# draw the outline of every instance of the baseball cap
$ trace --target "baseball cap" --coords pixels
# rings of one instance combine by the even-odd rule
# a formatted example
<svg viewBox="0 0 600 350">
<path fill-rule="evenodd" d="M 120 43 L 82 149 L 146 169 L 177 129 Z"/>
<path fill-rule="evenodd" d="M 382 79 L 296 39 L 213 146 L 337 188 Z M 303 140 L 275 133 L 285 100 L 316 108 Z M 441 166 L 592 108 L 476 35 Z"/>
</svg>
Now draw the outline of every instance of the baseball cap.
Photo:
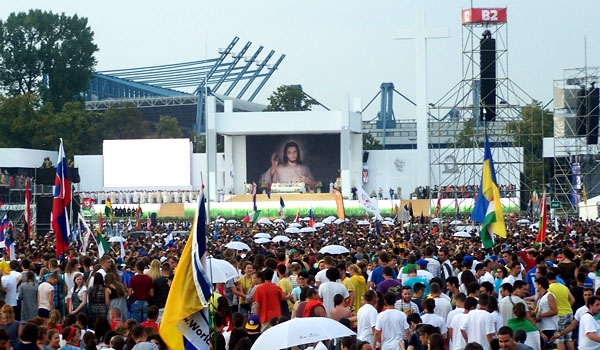
<svg viewBox="0 0 600 350">
<path fill-rule="evenodd" d="M 473 257 L 469 255 L 468 255 L 464 257 L 463 258 L 463 263 L 470 262 L 472 263 L 473 261 Z"/>
<path fill-rule="evenodd" d="M 420 266 L 427 266 L 428 262 L 428 261 L 424 259 L 420 259 L 416 261 L 416 264 Z"/>
<path fill-rule="evenodd" d="M 249 314 L 245 327 L 245 329 L 253 331 L 258 329 L 261 325 L 259 316 L 255 314 L 251 314 L 250 316 Z"/>
</svg>

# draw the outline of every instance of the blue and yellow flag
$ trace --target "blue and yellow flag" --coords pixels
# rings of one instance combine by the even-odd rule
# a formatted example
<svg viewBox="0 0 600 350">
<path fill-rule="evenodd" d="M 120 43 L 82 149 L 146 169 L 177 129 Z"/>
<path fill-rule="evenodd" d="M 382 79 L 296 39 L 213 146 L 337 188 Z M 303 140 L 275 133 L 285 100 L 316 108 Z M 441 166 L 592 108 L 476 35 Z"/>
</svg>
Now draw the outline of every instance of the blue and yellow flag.
<svg viewBox="0 0 600 350">
<path fill-rule="evenodd" d="M 487 135 L 486 135 L 481 185 L 471 216 L 472 220 L 482 224 L 482 228 L 480 234 L 484 247 L 489 248 L 493 246 L 494 242 L 494 234 L 504 238 L 507 234 L 500 198 L 500 194 L 496 179 L 491 150 Z"/>
<path fill-rule="evenodd" d="M 203 193 L 199 199 L 193 227 L 183 251 L 171 287 L 171 292 L 168 297 L 160 327 L 159 333 L 170 349 L 209 349 L 210 334 L 209 329 L 208 299 L 213 289 L 205 273 L 207 252 L 206 245 L 206 212 Z"/>
</svg>

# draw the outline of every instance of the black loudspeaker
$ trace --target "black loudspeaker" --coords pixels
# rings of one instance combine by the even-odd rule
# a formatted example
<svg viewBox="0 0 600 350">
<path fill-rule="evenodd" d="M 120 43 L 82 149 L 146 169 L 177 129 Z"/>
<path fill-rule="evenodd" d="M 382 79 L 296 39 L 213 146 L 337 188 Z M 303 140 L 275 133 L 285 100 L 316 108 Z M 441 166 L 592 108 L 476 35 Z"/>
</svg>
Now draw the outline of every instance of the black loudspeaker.
<svg viewBox="0 0 600 350">
<path fill-rule="evenodd" d="M 35 171 L 35 179 L 37 184 L 50 185 L 54 185 L 55 181 L 56 173 L 56 166 L 51 168 L 37 168 Z M 71 183 L 80 183 L 80 177 L 78 172 L 78 168 L 68 168 L 67 171 Z"/>
<path fill-rule="evenodd" d="M 587 116 L 587 145 L 594 145 L 598 143 L 598 132 L 600 112 L 599 107 L 599 100 L 600 98 L 599 89 L 593 86 L 588 90 L 587 99 L 587 107 L 588 111 Z"/>
<path fill-rule="evenodd" d="M 36 198 L 36 204 L 37 208 L 36 215 L 37 224 L 43 224 L 48 225 L 51 223 L 50 219 L 52 210 L 53 200 L 53 196 L 41 195 Z"/>
<path fill-rule="evenodd" d="M 154 228 L 157 224 L 157 215 L 156 213 L 152 213 L 150 216 L 151 222 L 151 224 Z"/>
<path fill-rule="evenodd" d="M 365 151 L 364 153 L 363 151 L 363 157 L 362 159 L 363 163 L 367 163 L 369 156 L 369 152 Z"/>
<path fill-rule="evenodd" d="M 577 99 L 576 122 L 576 136 L 585 136 L 587 127 L 586 117 L 587 113 L 587 103 L 586 90 L 583 86 L 577 93 Z"/>
<path fill-rule="evenodd" d="M 484 37 L 480 41 L 480 94 L 481 98 L 480 119 L 484 121 L 494 121 L 496 117 L 496 43 L 495 39 L 491 38 L 491 33 L 486 30 L 483 35 Z"/>
</svg>

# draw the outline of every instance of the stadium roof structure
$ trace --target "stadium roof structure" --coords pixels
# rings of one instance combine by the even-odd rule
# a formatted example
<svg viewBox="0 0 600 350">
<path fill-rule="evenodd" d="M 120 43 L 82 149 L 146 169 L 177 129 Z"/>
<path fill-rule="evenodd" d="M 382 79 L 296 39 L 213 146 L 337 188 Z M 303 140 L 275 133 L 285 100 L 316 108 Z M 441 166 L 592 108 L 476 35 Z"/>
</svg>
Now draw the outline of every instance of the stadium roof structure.
<svg viewBox="0 0 600 350">
<path fill-rule="evenodd" d="M 233 51 L 240 38 L 235 37 L 226 48 L 219 48 L 219 57 L 196 61 L 154 66 L 110 70 L 95 72 L 90 82 L 89 89 L 83 93 L 87 110 L 103 110 L 115 104 L 130 102 L 140 108 L 147 107 L 186 105 L 194 104 L 197 106 L 194 130 L 199 134 L 205 130 L 204 115 L 204 95 L 215 95 L 220 100 L 230 99 L 234 101 L 234 110 L 253 111 L 260 109 L 259 105 L 252 102 L 284 59 L 285 55 L 281 54 L 277 60 L 271 61 L 276 52 L 272 50 L 260 61 L 259 56 L 265 47 L 260 46 L 251 53 L 250 48 L 252 43 L 248 42 L 238 51 Z"/>
</svg>

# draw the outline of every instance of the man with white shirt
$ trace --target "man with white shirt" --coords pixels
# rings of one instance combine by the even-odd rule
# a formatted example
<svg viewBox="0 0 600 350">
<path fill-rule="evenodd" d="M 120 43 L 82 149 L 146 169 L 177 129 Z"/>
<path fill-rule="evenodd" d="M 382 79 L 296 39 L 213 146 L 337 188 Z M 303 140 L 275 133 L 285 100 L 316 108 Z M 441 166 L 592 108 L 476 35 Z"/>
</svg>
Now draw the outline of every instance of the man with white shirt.
<svg viewBox="0 0 600 350">
<path fill-rule="evenodd" d="M 427 262 L 427 269 L 433 276 L 434 277 L 440 277 L 441 267 L 440 262 L 434 258 L 433 257 L 435 251 L 433 246 L 427 246 L 424 251 L 424 258 Z"/>
<path fill-rule="evenodd" d="M 600 327 L 595 318 L 600 312 L 600 298 L 593 296 L 588 299 L 587 306 L 589 310 L 581 316 L 579 323 L 578 339 L 579 339 L 578 349 L 585 350 L 600 350 Z"/>
<path fill-rule="evenodd" d="M 446 322 L 444 318 L 434 313 L 436 306 L 436 302 L 432 297 L 428 297 L 422 301 L 422 306 L 425 313 L 421 317 L 422 323 L 431 325 L 440 329 L 440 333 L 445 339 L 447 336 L 447 331 Z"/>
<path fill-rule="evenodd" d="M 516 280 L 521 280 L 520 276 L 521 274 L 521 266 L 519 262 L 517 261 L 512 261 L 510 265 L 510 271 L 509 275 L 505 278 L 503 279 L 502 284 L 506 283 L 510 283 L 512 286 Z"/>
<path fill-rule="evenodd" d="M 525 307 L 528 317 L 528 319 L 533 325 L 534 321 L 530 316 L 528 307 L 525 301 L 517 295 L 513 295 L 513 286 L 509 283 L 503 283 L 500 288 L 500 300 L 498 304 L 499 310 L 503 318 L 503 325 L 507 325 L 508 320 L 514 318 L 513 310 L 513 306 L 518 303 L 522 303 Z"/>
<path fill-rule="evenodd" d="M 403 340 L 408 340 L 410 337 L 409 327 L 405 313 L 395 309 L 394 305 L 396 301 L 396 294 L 392 292 L 387 292 L 384 296 L 385 304 L 387 308 L 377 315 L 374 340 L 375 346 L 379 345 L 379 349 L 384 350 L 397 350 L 399 346 L 399 342 Z"/>
<path fill-rule="evenodd" d="M 416 263 L 418 267 L 417 274 L 417 276 L 424 278 L 428 283 L 434 276 L 427 270 L 428 262 L 427 260 L 423 259 L 418 259 Z"/>
<path fill-rule="evenodd" d="M 378 312 L 377 311 L 374 306 L 377 302 L 377 296 L 376 292 L 372 290 L 368 290 L 363 296 L 362 298 L 364 302 L 360 308 L 357 313 L 357 339 L 362 341 L 366 341 L 372 345 L 374 344 L 373 340 Z"/>
<path fill-rule="evenodd" d="M 477 308 L 477 300 L 474 298 L 467 298 L 463 293 L 459 293 L 456 298 L 457 308 L 451 312 L 448 316 L 447 326 L 448 330 L 449 346 L 449 350 L 460 350 L 464 349 L 467 343 L 461 332 L 460 328 L 465 321 L 468 313 Z M 459 309 L 458 305 L 464 306 Z"/>
<path fill-rule="evenodd" d="M 443 294 L 440 285 L 434 282 L 430 286 L 430 296 L 435 300 L 435 306 L 434 313 L 442 317 L 446 323 L 448 313 L 452 310 L 452 306 L 450 302 L 450 298 L 447 295 Z"/>
<path fill-rule="evenodd" d="M 486 310 L 487 306 L 487 300 L 485 300 L 487 294 L 480 295 L 479 304 L 480 308 L 469 311 L 460 329 L 464 339 L 468 343 L 475 342 L 481 345 L 484 350 L 491 350 L 490 344 L 496 331 L 494 325 L 494 319 L 491 313 Z M 465 303 L 465 307 L 474 302 L 470 296 Z"/>
<path fill-rule="evenodd" d="M 476 272 L 475 276 L 478 280 L 479 284 L 481 284 L 484 282 L 490 282 L 493 286 L 495 282 L 495 278 L 492 275 L 486 268 L 486 263 L 478 263 L 475 268 Z"/>
</svg>

